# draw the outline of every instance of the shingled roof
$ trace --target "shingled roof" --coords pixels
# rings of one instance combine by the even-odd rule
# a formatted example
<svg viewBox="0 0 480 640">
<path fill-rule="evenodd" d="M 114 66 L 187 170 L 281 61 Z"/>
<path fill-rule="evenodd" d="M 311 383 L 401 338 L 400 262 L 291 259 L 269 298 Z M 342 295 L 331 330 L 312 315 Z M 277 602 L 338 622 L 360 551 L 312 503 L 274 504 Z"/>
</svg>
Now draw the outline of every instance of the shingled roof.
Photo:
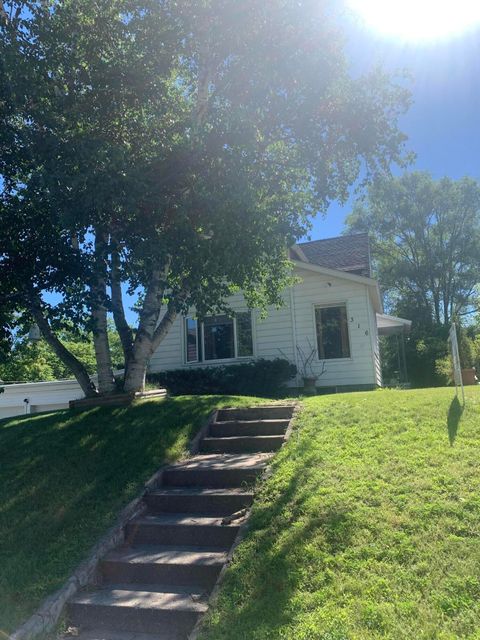
<svg viewBox="0 0 480 640">
<path fill-rule="evenodd" d="M 348 235 L 302 243 L 297 244 L 296 247 L 300 249 L 299 255 L 303 254 L 308 262 L 327 268 L 339 270 L 363 276 L 370 277 L 370 251 L 368 234 L 362 233 L 360 234 Z"/>
</svg>

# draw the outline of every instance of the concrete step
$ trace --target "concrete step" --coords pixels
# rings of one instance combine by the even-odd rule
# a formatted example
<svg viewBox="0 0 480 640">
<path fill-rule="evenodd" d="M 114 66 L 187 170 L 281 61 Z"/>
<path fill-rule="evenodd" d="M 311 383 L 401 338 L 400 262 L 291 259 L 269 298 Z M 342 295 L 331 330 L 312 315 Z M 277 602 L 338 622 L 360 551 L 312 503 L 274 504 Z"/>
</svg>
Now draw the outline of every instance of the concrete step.
<svg viewBox="0 0 480 640">
<path fill-rule="evenodd" d="M 273 452 L 279 449 L 284 442 L 284 438 L 281 434 L 274 436 L 236 436 L 219 438 L 213 437 L 205 437 L 201 443 L 201 451 L 213 453 L 240 453 Z"/>
<path fill-rule="evenodd" d="M 132 545 L 189 545 L 227 548 L 233 544 L 239 528 L 239 524 L 222 525 L 222 519 L 198 514 L 163 514 L 161 515 L 147 515 L 136 519 L 128 523 L 126 529 L 126 543 Z"/>
<path fill-rule="evenodd" d="M 163 475 L 163 482 L 165 486 L 193 486 L 215 488 L 241 487 L 251 485 L 262 472 L 271 456 L 267 454 L 245 455 L 214 455 L 199 455 L 189 460 L 167 468 Z"/>
<path fill-rule="evenodd" d="M 253 500 L 253 492 L 236 488 L 224 489 L 216 489 L 200 487 L 170 487 L 157 490 L 145 496 L 145 500 L 150 514 L 164 512 L 177 513 L 200 513 L 218 516 L 223 516 L 232 514 L 251 505 Z"/>
<path fill-rule="evenodd" d="M 288 427 L 289 419 L 265 419 L 263 420 L 241 420 L 217 422 L 211 424 L 209 431 L 209 437 L 215 437 L 246 436 L 254 436 L 283 435 Z"/>
<path fill-rule="evenodd" d="M 109 553 L 101 563 L 101 570 L 104 581 L 108 583 L 130 583 L 158 585 L 181 586 L 195 587 L 208 590 L 213 587 L 220 571 L 227 558 L 228 551 L 210 547 L 180 546 L 149 546 L 142 547 L 125 547 L 116 549 Z"/>
<path fill-rule="evenodd" d="M 222 409 L 218 411 L 216 419 L 217 422 L 226 421 L 251 420 L 276 419 L 289 419 L 292 417 L 294 409 L 294 405 L 269 405 L 267 406 L 261 406 L 245 408 L 234 408 Z"/>
<path fill-rule="evenodd" d="M 68 603 L 70 625 L 79 627 L 86 630 L 93 629 L 155 634 L 170 634 L 175 640 L 183 638 L 191 631 L 197 620 L 208 608 L 205 593 L 189 593 L 145 591 L 112 587 L 78 595 Z"/>
</svg>

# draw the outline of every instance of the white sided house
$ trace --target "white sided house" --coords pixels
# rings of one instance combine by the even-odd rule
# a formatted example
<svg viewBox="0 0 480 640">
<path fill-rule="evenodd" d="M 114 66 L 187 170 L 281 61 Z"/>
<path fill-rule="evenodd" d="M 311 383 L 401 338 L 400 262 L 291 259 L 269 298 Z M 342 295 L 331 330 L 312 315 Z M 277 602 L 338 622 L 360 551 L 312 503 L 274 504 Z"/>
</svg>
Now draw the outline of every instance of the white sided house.
<svg viewBox="0 0 480 640">
<path fill-rule="evenodd" d="M 75 379 L 43 382 L 34 382 L 11 384 L 0 384 L 3 391 L 0 395 L 0 419 L 10 417 L 68 408 L 70 400 L 83 398 L 84 394 Z"/>
<path fill-rule="evenodd" d="M 208 317 L 201 323 L 194 314 L 177 320 L 151 360 L 150 372 L 240 363 L 262 358 L 285 358 L 296 364 L 298 371 L 297 379 L 290 386 L 303 387 L 302 358 L 314 352 L 310 370 L 304 373 L 317 377 L 316 386 L 325 390 L 367 390 L 382 386 L 378 335 L 407 332 L 411 322 L 384 314 L 378 282 L 371 278 L 369 240 L 365 233 L 297 244 L 290 251 L 299 282 L 284 292 L 284 307 L 269 309 L 268 317 L 261 320 L 259 312 L 249 310 L 241 294 L 231 297 L 230 304 L 235 313 L 234 317 L 222 315 Z"/>
<path fill-rule="evenodd" d="M 257 310 L 250 311 L 241 295 L 234 296 L 230 302 L 235 314 L 233 318 L 224 315 L 207 317 L 202 323 L 194 315 L 178 318 L 150 362 L 150 372 L 232 364 L 260 359 L 286 358 L 297 366 L 298 374 L 291 387 L 303 387 L 302 356 L 314 355 L 307 376 L 317 376 L 316 385 L 320 391 L 367 390 L 382 386 L 378 336 L 409 332 L 411 321 L 384 315 L 378 282 L 370 277 L 370 257 L 368 235 L 359 234 L 297 244 L 290 251 L 299 282 L 284 292 L 284 307 L 270 308 L 267 319 L 261 319 Z M 0 418 L 67 408 L 69 401 L 83 397 L 82 391 L 75 379 L 49 382 L 0 385 L 4 390 L 0 395 Z"/>
</svg>

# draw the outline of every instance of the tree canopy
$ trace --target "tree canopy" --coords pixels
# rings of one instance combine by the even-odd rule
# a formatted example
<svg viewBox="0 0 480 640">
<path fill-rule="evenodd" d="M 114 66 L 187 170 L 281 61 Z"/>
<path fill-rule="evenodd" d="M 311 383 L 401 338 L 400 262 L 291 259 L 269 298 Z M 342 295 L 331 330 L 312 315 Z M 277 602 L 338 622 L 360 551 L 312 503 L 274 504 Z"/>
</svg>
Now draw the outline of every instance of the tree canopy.
<svg viewBox="0 0 480 640">
<path fill-rule="evenodd" d="M 44 339 L 32 342 L 27 335 L 17 335 L 7 358 L 0 358 L 0 381 L 7 382 L 31 382 L 67 379 L 72 377 L 71 371 L 58 357 Z M 78 334 L 78 332 L 66 331 L 61 331 L 59 337 L 64 345 L 73 355 L 81 360 L 90 375 L 94 375 L 96 371 L 96 359 L 91 336 Z M 115 369 L 123 369 L 123 353 L 117 333 L 109 326 L 109 342 L 112 354 L 112 361 Z"/>
<path fill-rule="evenodd" d="M 125 354 L 125 390 L 136 391 L 143 386 L 148 359 L 161 343 L 178 314 L 193 306 L 200 316 L 225 307 L 229 293 L 241 287 L 250 306 L 280 303 L 280 293 L 291 277 L 286 248 L 308 230 L 310 217 L 336 199 L 345 199 L 350 185 L 361 175 L 368 179 L 403 161 L 403 138 L 396 119 L 408 106 L 408 93 L 379 70 L 357 80 L 350 77 L 335 13 L 336 3 L 326 1 L 248 0 L 240 4 L 225 0 L 62 0 L 0 3 L 0 179 L 0 279 L 8 293 L 8 310 L 36 320 L 45 339 L 76 376 L 87 395 L 95 393 L 83 364 L 60 341 L 58 331 L 72 324 L 92 333 L 101 393 L 115 389 L 106 317 L 112 312 Z M 142 291 L 136 332 L 126 322 L 122 298 L 124 288 Z M 62 301 L 53 305 L 51 293 Z"/>
<path fill-rule="evenodd" d="M 412 172 L 397 178 L 381 178 L 370 187 L 366 199 L 355 207 L 347 221 L 350 231 L 369 231 L 372 243 L 372 251 L 379 277 L 387 295 L 389 304 L 393 310 L 410 318 L 412 314 L 423 324 L 434 323 L 448 325 L 453 320 L 475 311 L 480 276 L 480 185 L 475 180 L 466 177 L 456 181 L 446 177 L 436 181 L 426 172 Z"/>
<path fill-rule="evenodd" d="M 475 313 L 478 309 L 478 288 L 480 281 L 480 185 L 472 178 L 434 180 L 430 174 L 423 172 L 413 172 L 394 178 L 380 178 L 369 188 L 366 198 L 357 204 L 347 221 L 349 231 L 366 231 L 370 234 L 372 255 L 379 280 L 385 293 L 387 307 L 391 313 L 413 320 L 412 331 L 406 345 L 406 355 L 409 378 L 414 386 L 431 386 L 449 382 L 451 365 L 448 356 L 447 338 L 450 324 L 454 320 L 458 325 L 462 367 L 470 367 L 478 362 L 478 350 L 474 327 Z M 398 356 L 397 345 L 385 338 L 382 351 L 382 361 L 385 380 L 395 376 Z"/>
</svg>

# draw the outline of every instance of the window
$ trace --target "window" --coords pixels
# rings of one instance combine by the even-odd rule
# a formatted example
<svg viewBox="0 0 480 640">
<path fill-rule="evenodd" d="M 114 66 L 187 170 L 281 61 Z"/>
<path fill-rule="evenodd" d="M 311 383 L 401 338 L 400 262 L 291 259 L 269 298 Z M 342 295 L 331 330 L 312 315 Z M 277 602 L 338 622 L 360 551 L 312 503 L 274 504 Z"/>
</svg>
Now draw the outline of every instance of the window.
<svg viewBox="0 0 480 640">
<path fill-rule="evenodd" d="M 186 342 L 186 362 L 199 362 L 198 341 L 198 324 L 196 320 L 192 318 L 186 318 L 185 322 Z"/>
<path fill-rule="evenodd" d="M 320 360 L 327 359 L 350 358 L 350 349 L 347 318 L 346 305 L 341 305 L 337 306 L 315 307 L 315 318 L 318 352 Z"/>
<path fill-rule="evenodd" d="M 234 332 L 233 319 L 223 315 L 219 316 L 214 316 L 206 318 L 203 324 L 204 350 L 204 360 L 210 360 L 230 359 L 235 357 L 234 342 Z"/>
<path fill-rule="evenodd" d="M 251 317 L 250 312 L 242 312 L 236 314 L 237 340 L 237 357 L 247 357 L 253 355 L 253 341 Z"/>
<path fill-rule="evenodd" d="M 185 359 L 187 363 L 202 362 L 248 357 L 253 355 L 253 340 L 251 312 L 238 312 L 233 319 L 225 315 L 220 315 L 207 317 L 202 323 L 193 318 L 185 318 Z"/>
</svg>

